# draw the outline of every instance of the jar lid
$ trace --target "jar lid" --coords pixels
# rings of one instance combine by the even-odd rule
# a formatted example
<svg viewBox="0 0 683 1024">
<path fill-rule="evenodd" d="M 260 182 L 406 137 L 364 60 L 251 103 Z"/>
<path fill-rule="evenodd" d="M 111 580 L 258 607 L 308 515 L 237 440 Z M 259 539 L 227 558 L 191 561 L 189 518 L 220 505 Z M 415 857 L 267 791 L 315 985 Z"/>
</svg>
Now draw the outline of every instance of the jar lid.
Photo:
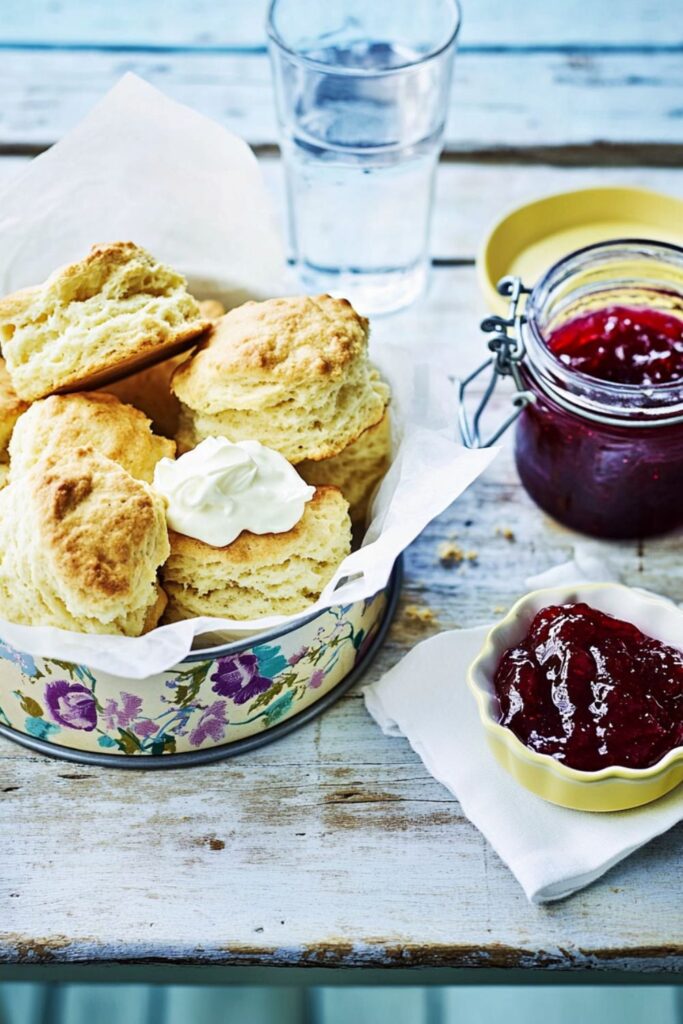
<svg viewBox="0 0 683 1024">
<path fill-rule="evenodd" d="M 551 195 L 510 210 L 491 227 L 484 239 L 477 258 L 478 280 L 488 306 L 497 313 L 505 313 L 508 301 L 497 292 L 496 283 L 507 275 L 519 276 L 531 287 L 550 266 L 569 253 L 588 245 L 620 238 L 646 238 L 683 245 L 683 200 L 654 191 L 627 187 L 596 187 Z"/>
</svg>

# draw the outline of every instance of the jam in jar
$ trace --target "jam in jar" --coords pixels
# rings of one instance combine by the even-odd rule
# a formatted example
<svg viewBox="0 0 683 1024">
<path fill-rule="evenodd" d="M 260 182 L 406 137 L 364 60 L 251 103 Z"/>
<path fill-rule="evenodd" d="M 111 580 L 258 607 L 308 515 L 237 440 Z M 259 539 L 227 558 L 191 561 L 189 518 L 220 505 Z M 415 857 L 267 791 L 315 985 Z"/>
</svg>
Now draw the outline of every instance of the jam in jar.
<svg viewBox="0 0 683 1024">
<path fill-rule="evenodd" d="M 593 536 L 609 538 L 645 537 L 683 525 L 683 248 L 649 241 L 628 240 L 597 244 L 575 252 L 552 266 L 530 293 L 519 328 L 518 388 L 523 388 L 526 403 L 515 427 L 515 458 L 522 484 L 538 505 L 563 524 Z"/>
<path fill-rule="evenodd" d="M 499 723 L 511 729 L 526 746 L 579 770 L 594 771 L 614 765 L 643 769 L 655 764 L 671 750 L 683 744 L 683 653 L 644 634 L 634 625 L 601 612 L 584 603 L 548 606 L 536 615 L 525 638 L 504 653 L 496 671 L 494 683 L 500 709 Z"/>
</svg>

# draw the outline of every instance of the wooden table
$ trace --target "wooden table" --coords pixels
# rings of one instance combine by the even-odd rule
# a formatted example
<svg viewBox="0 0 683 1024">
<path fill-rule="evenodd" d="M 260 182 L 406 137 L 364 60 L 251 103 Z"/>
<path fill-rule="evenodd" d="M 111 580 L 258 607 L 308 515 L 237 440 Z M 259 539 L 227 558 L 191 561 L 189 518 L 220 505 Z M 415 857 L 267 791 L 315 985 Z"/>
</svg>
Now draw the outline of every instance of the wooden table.
<svg viewBox="0 0 683 1024">
<path fill-rule="evenodd" d="M 385 738 L 370 719 L 356 689 L 319 720 L 284 740 L 240 759 L 192 771 L 125 773 L 70 766 L 0 742 L 0 977 L 26 977 L 39 967 L 63 978 L 81 974 L 134 978 L 143 965 L 165 980 L 200 977 L 287 979 L 295 967 L 312 983 L 339 967 L 359 967 L 358 980 L 408 981 L 494 979 L 567 977 L 563 971 L 664 981 L 683 968 L 683 875 L 679 869 L 683 825 L 667 833 L 576 897 L 542 908 L 530 906 L 512 876 L 404 741 Z M 430 294 L 418 307 L 376 326 L 376 344 L 390 336 L 429 354 L 450 372 L 465 373 L 481 358 L 478 318 L 484 313 L 475 282 L 474 255 L 486 224 L 506 206 L 538 194 L 597 182 L 632 183 L 683 193 L 683 37 L 670 0 L 620 0 L 618 19 L 608 5 L 566 0 L 562 21 L 545 0 L 525 0 L 501 18 L 498 2 L 471 1 L 459 56 L 444 158 L 440 167 L 433 244 L 435 263 Z M 178 2 L 174 19 L 155 22 L 148 6 L 35 3 L 29 19 L 20 0 L 5 0 L 0 68 L 0 185 L 71 126 L 102 92 L 129 68 L 244 135 L 255 146 L 275 195 L 280 190 L 269 73 L 261 29 L 262 3 Z M 568 557 L 577 538 L 541 514 L 521 490 L 507 446 L 487 473 L 409 549 L 399 615 L 368 679 L 377 678 L 417 642 L 437 631 L 489 621 L 521 593 L 527 576 Z M 626 580 L 683 599 L 681 539 L 675 536 L 653 541 L 598 546 Z M 439 544 L 453 538 L 474 556 L 451 568 L 439 563 Z"/>
</svg>

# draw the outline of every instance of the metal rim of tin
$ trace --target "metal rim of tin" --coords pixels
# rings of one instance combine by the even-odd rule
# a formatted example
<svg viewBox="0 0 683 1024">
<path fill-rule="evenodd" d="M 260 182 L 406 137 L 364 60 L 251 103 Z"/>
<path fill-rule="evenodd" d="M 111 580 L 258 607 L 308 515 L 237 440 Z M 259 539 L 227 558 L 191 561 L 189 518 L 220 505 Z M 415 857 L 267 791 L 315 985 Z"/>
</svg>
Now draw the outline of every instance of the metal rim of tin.
<svg viewBox="0 0 683 1024">
<path fill-rule="evenodd" d="M 386 588 L 387 605 L 375 637 L 363 657 L 341 681 L 316 702 L 280 724 L 257 734 L 207 749 L 159 756 L 153 755 L 101 754 L 63 746 L 32 737 L 0 723 L 0 736 L 36 752 L 59 760 L 91 766 L 132 770 L 153 770 L 185 768 L 215 763 L 253 750 L 282 738 L 312 720 L 335 703 L 361 678 L 381 648 L 396 611 L 403 577 L 403 555 L 398 556 Z M 279 632 L 270 631 L 268 636 L 284 636 L 303 622 L 311 621 L 318 612 L 293 626 Z"/>
<path fill-rule="evenodd" d="M 602 413 L 567 399 L 559 388 L 546 378 L 540 379 L 527 355 L 522 333 L 522 326 L 527 323 L 526 314 L 520 311 L 519 304 L 523 295 L 529 295 L 531 304 L 558 269 L 580 256 L 620 245 L 644 245 L 683 254 L 683 247 L 674 244 L 639 238 L 621 238 L 582 247 L 566 255 L 552 264 L 533 288 L 526 287 L 519 276 L 506 276 L 498 282 L 497 289 L 500 295 L 509 299 L 508 317 L 495 315 L 485 318 L 481 323 L 481 330 L 494 335 L 487 345 L 493 354 L 459 384 L 459 424 L 463 443 L 470 448 L 488 447 L 495 443 L 517 419 L 526 407 L 536 401 L 536 395 L 525 387 L 521 375 L 521 364 L 536 384 L 538 389 L 564 410 L 585 419 L 602 425 L 636 429 L 674 426 L 683 423 L 683 413 L 675 413 L 650 420 L 644 419 L 633 420 Z M 512 399 L 513 411 L 497 429 L 485 440 L 481 439 L 480 425 L 481 419 L 499 380 L 507 376 L 512 377 L 515 389 Z M 488 384 L 472 418 L 468 415 L 465 402 L 467 391 L 471 383 L 490 367 L 492 372 Z"/>
</svg>

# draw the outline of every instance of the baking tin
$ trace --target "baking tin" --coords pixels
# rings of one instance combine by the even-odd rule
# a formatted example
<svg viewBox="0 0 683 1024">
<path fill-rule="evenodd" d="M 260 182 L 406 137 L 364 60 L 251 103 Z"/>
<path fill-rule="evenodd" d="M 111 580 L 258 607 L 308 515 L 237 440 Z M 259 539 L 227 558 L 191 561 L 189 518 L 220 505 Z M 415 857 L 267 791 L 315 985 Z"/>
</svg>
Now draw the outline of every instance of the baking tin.
<svg viewBox="0 0 683 1024">
<path fill-rule="evenodd" d="M 380 647 L 396 610 L 402 573 L 402 559 L 398 559 L 386 588 L 366 600 L 325 609 L 291 625 L 244 640 L 190 654 L 183 662 L 163 673 L 140 680 L 126 680 L 73 663 L 33 657 L 0 642 L 0 735 L 38 752 L 73 762 L 109 767 L 151 769 L 189 767 L 241 754 L 282 737 L 328 708 L 359 679 Z"/>
</svg>

